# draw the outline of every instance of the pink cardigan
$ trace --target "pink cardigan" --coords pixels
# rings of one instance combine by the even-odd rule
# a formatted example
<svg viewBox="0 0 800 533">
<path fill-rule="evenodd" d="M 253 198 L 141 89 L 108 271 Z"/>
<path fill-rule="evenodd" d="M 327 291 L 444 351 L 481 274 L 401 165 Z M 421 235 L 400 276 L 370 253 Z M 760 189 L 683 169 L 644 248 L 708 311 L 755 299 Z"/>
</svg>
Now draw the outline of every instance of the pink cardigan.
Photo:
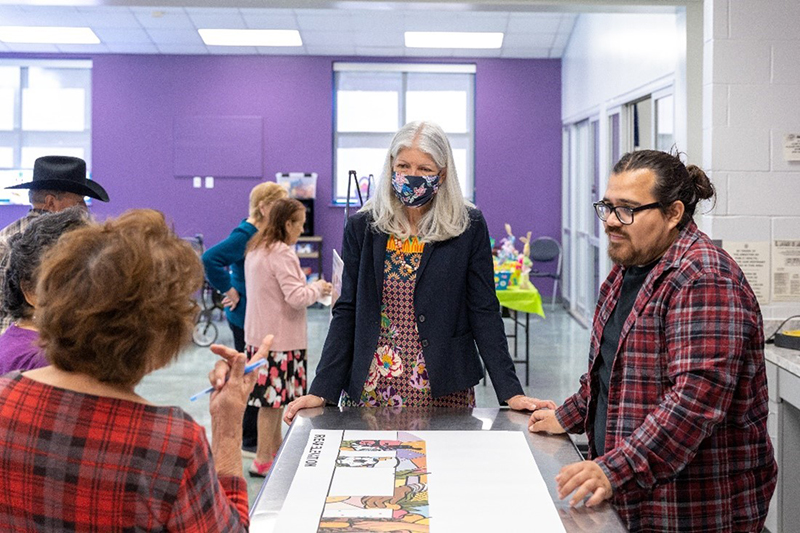
<svg viewBox="0 0 800 533">
<path fill-rule="evenodd" d="M 261 247 L 246 254 L 244 267 L 247 299 L 244 330 L 246 344 L 259 346 L 264 336 L 271 333 L 275 336 L 271 348 L 272 352 L 307 349 L 307 335 L 306 308 L 323 295 L 320 286 L 308 284 L 300 266 L 299 259 L 292 247 L 282 242 L 277 242 L 267 248 Z"/>
</svg>

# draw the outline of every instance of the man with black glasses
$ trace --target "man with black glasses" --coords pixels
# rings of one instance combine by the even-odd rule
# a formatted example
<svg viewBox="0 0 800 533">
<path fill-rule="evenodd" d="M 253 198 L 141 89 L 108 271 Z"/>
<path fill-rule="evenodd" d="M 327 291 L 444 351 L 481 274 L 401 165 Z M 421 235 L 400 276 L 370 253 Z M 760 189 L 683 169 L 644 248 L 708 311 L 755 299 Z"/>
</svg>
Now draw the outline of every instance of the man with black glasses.
<svg viewBox="0 0 800 533">
<path fill-rule="evenodd" d="M 591 339 L 589 371 L 581 377 L 581 389 L 556 410 L 539 410 L 531 416 L 531 430 L 554 433 L 587 431 L 591 459 L 565 467 L 556 478 L 560 497 L 571 496 L 573 506 L 588 497 L 587 507 L 611 499 L 630 531 L 762 531 L 776 482 L 777 468 L 767 430 L 768 400 L 761 314 L 754 294 L 736 262 L 699 230 L 692 219 L 698 201 L 714 197 L 714 188 L 703 171 L 695 166 L 685 166 L 675 155 L 647 150 L 628 153 L 615 166 L 603 199 L 593 205 L 608 234 L 608 252 L 615 265 L 600 290 Z"/>
</svg>

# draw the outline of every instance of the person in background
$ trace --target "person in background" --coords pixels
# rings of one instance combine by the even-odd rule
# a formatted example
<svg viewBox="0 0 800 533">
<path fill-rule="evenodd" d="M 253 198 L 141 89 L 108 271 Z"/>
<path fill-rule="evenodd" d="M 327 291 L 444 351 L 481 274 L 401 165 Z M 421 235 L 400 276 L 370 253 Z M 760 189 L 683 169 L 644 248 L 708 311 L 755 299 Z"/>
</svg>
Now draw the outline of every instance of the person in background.
<svg viewBox="0 0 800 533">
<path fill-rule="evenodd" d="M 509 352 L 494 286 L 494 273 L 488 229 L 482 214 L 463 198 L 449 141 L 440 126 L 427 122 L 411 122 L 398 131 L 391 142 L 376 193 L 348 222 L 344 232 L 342 292 L 334 307 L 331 323 L 311 392 L 288 406 L 285 419 L 289 424 L 298 410 L 341 401 L 350 406 L 465 407 L 475 406 L 474 386 L 485 376 L 481 358 L 488 371 L 499 401 L 521 411 L 551 404 L 524 395 Z"/>
<path fill-rule="evenodd" d="M 56 243 L 62 234 L 88 224 L 88 215 L 84 209 L 73 207 L 57 213 L 48 213 L 33 220 L 24 232 L 14 235 L 9 240 L 10 252 L 3 293 L 3 305 L 7 313 L 13 318 L 13 322 L 0 337 L 0 376 L 12 370 L 23 371 L 46 366 L 47 362 L 42 349 L 38 344 L 39 334 L 34 322 L 35 306 L 36 302 L 35 291 L 37 280 L 36 271 L 45 252 Z"/>
<path fill-rule="evenodd" d="M 32 181 L 5 188 L 8 189 L 29 189 L 29 199 L 32 206 L 26 215 L 8 225 L 0 231 L 0 291 L 4 290 L 5 284 L 3 279 L 8 261 L 9 248 L 8 241 L 13 235 L 20 233 L 36 218 L 44 213 L 57 212 L 76 206 L 86 209 L 84 198 L 86 196 L 105 202 L 110 201 L 107 192 L 95 181 L 87 179 L 86 164 L 81 158 L 53 155 L 37 158 L 34 163 Z M 0 334 L 8 328 L 13 319 L 0 307 Z"/>
<path fill-rule="evenodd" d="M 252 188 L 249 198 L 249 216 L 236 227 L 227 238 L 206 251 L 202 257 L 206 277 L 211 285 L 224 296 L 225 314 L 234 337 L 234 346 L 237 352 L 245 352 L 244 326 L 246 303 L 246 295 L 244 271 L 244 260 L 247 243 L 254 234 L 266 224 L 271 203 L 287 196 L 286 190 L 275 182 L 263 182 Z M 253 455 L 257 446 L 257 434 L 258 407 L 247 406 L 243 423 L 243 450 Z"/>
<path fill-rule="evenodd" d="M 259 369 L 258 379 L 249 404 L 260 407 L 258 421 L 259 436 L 256 457 L 249 471 L 252 476 L 265 476 L 281 443 L 281 418 L 284 406 L 306 393 L 307 363 L 307 333 L 306 308 L 317 300 L 331 293 L 331 284 L 321 279 L 308 284 L 294 247 L 303 230 L 306 214 L 304 205 L 297 200 L 288 198 L 275 201 L 270 208 L 268 223 L 249 241 L 245 262 L 245 276 L 248 298 L 245 319 L 245 335 L 248 357 L 254 353 L 261 338 L 268 334 L 274 334 L 272 349 L 266 357 L 268 364 Z"/>
<path fill-rule="evenodd" d="M 189 340 L 198 306 L 191 297 L 202 286 L 202 266 L 193 249 L 169 229 L 161 212 L 135 209 L 100 225 L 91 225 L 65 234 L 42 261 L 36 293 L 37 309 L 36 322 L 50 366 L 22 373 L 13 372 L 0 379 L 0 529 L 4 531 L 146 531 L 245 532 L 249 524 L 246 483 L 242 477 L 241 424 L 244 407 L 256 377 L 244 374 L 245 355 L 215 344 L 211 349 L 226 360 L 229 380 L 218 379 L 210 399 L 212 446 L 208 444 L 204 429 L 180 408 L 155 406 L 136 394 L 134 388 L 145 375 L 169 364 Z M 256 357 L 270 347 L 268 337 Z"/>
<path fill-rule="evenodd" d="M 588 433 L 590 460 L 565 466 L 556 478 L 560 498 L 573 494 L 570 504 L 575 505 L 587 498 L 587 507 L 611 499 L 630 532 L 761 532 L 778 476 L 774 453 L 767 431 L 768 401 L 762 320 L 757 299 L 737 263 L 698 229 L 692 218 L 699 201 L 714 197 L 714 189 L 705 173 L 694 165 L 685 166 L 676 155 L 644 149 L 624 155 L 615 166 L 603 199 L 593 205 L 608 234 L 608 254 L 615 264 L 601 288 L 594 319 L 589 358 L 589 371 L 581 377 L 581 389 L 555 410 L 538 410 L 531 416 L 531 431 Z"/>
</svg>

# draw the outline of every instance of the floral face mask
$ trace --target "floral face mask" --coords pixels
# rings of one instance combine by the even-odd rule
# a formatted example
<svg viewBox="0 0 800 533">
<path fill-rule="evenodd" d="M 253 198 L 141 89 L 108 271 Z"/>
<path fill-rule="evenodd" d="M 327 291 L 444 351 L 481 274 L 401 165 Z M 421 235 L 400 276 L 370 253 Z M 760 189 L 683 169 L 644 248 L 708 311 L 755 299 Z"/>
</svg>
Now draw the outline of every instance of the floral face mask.
<svg viewBox="0 0 800 533">
<path fill-rule="evenodd" d="M 398 198 L 405 206 L 418 208 L 423 206 L 433 199 L 439 188 L 440 180 L 440 175 L 426 176 L 412 176 L 397 172 L 392 172 L 392 185 L 395 193 Z"/>
</svg>

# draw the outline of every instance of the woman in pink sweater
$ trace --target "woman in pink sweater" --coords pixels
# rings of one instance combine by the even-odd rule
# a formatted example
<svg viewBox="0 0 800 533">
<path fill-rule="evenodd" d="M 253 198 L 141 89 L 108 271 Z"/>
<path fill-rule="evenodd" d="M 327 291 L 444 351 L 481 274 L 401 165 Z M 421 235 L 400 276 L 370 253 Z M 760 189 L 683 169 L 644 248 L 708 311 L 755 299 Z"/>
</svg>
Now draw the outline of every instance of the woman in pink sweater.
<svg viewBox="0 0 800 533">
<path fill-rule="evenodd" d="M 255 460 L 249 471 L 251 475 L 265 477 L 281 442 L 281 423 L 283 407 L 296 398 L 306 394 L 307 364 L 306 358 L 307 338 L 306 307 L 331 292 L 331 284 L 321 279 L 308 285 L 294 248 L 305 222 L 305 207 L 295 199 L 279 199 L 272 204 L 267 225 L 258 231 L 248 243 L 244 266 L 247 298 L 244 329 L 248 358 L 254 355 L 267 332 L 275 335 L 267 360 L 268 364 L 260 369 L 256 385 L 248 404 L 259 407 L 258 424 L 258 443 Z"/>
</svg>

